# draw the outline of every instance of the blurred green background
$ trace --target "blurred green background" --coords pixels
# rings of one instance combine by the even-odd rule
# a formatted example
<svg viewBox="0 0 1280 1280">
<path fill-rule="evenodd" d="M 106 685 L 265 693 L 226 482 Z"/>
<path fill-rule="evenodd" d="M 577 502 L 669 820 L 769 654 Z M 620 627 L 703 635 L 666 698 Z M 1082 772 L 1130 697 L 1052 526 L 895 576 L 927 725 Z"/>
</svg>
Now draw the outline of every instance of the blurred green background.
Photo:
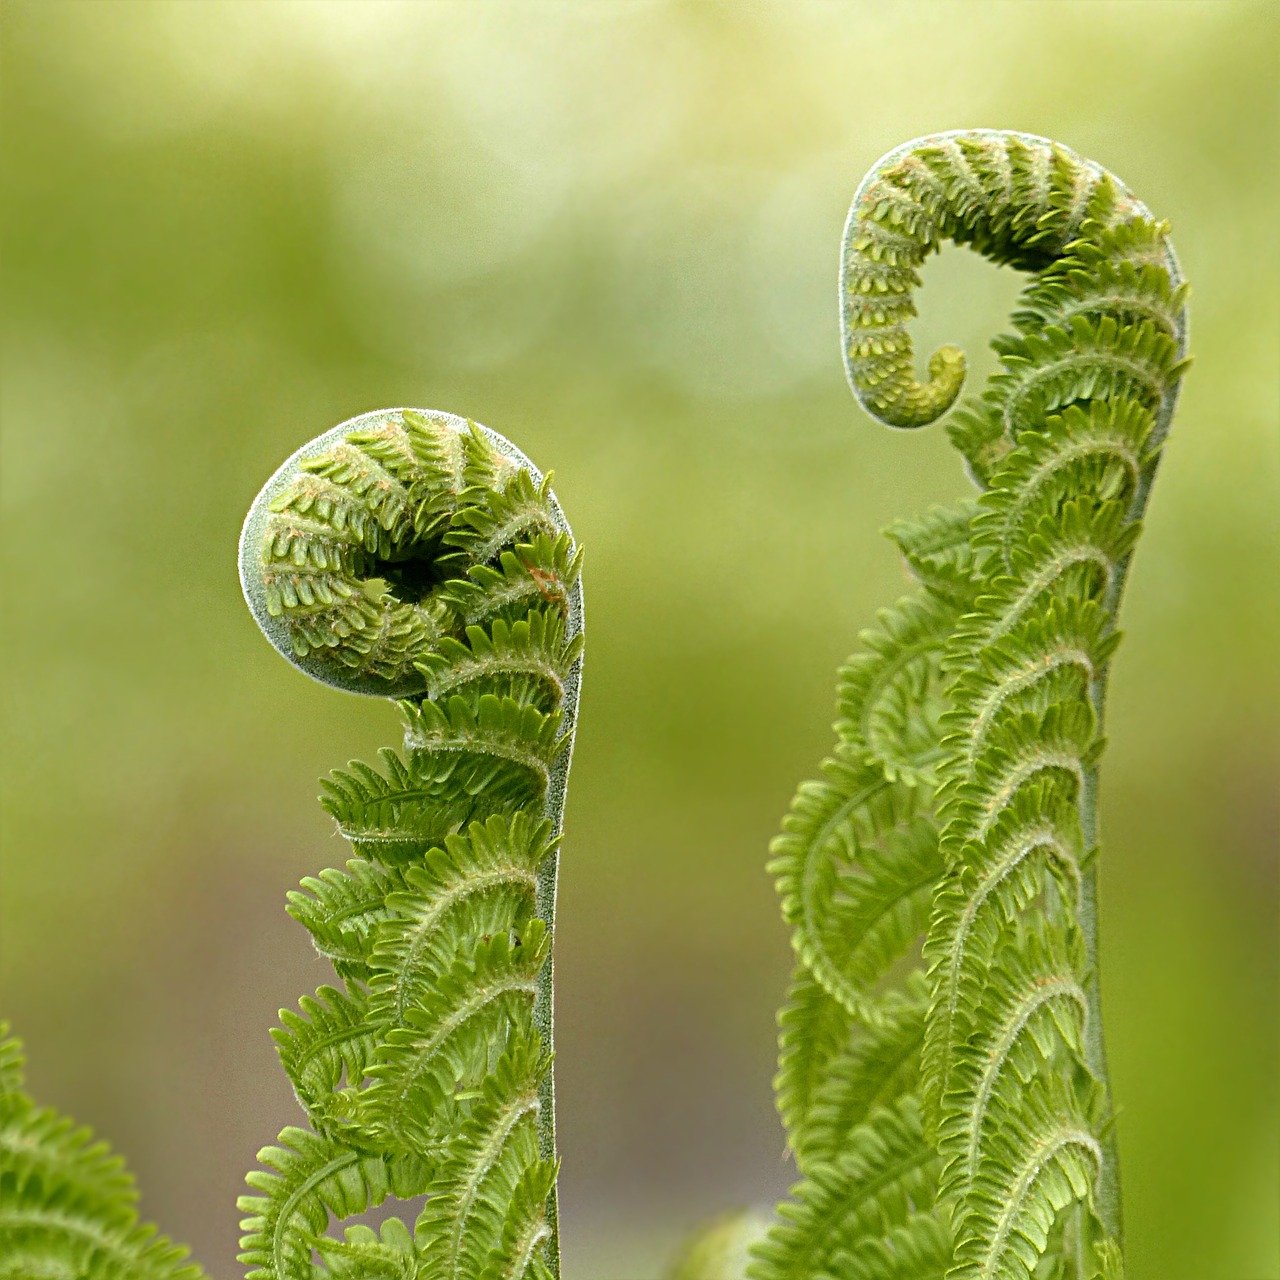
<svg viewBox="0 0 1280 1280">
<path fill-rule="evenodd" d="M 314 776 L 398 738 L 392 710 L 310 685 L 262 642 L 240 601 L 233 554 L 242 514 L 262 481 L 300 442 L 365 409 L 402 404 L 456 410 L 503 431 L 557 477 L 557 488 L 587 554 L 588 672 L 565 844 L 558 944 L 558 1058 L 567 1280 L 646 1280 L 684 1229 L 725 1206 L 772 1201 L 793 1178 L 771 1102 L 775 1010 L 790 970 L 788 946 L 762 862 L 792 791 L 829 745 L 835 667 L 875 611 L 905 588 L 881 526 L 967 488 L 941 430 L 892 434 L 863 419 L 846 391 L 838 357 L 834 271 L 846 203 L 864 170 L 891 146 L 927 131 L 981 124 L 1052 135 L 1116 170 L 1173 228 L 1193 294 L 1193 366 L 1135 566 L 1114 678 L 1104 790 L 1104 995 L 1122 1142 L 1132 1280 L 1276 1280 L 1277 1256 L 1277 861 L 1280 443 L 1276 4 L 1254 3 L 195 3 L 8 3 L 3 6 L 3 455 L 7 704 L 0 1007 L 29 1042 L 33 1089 L 109 1136 L 140 1176 L 144 1211 L 191 1244 L 218 1280 L 236 1277 L 237 1196 L 255 1151 L 298 1115 L 266 1033 L 280 1007 L 328 977 L 282 904 L 297 879 L 345 857 L 314 797 Z M 980 375 L 1019 282 L 953 250 L 928 267 L 918 342 L 960 341 Z"/>
</svg>

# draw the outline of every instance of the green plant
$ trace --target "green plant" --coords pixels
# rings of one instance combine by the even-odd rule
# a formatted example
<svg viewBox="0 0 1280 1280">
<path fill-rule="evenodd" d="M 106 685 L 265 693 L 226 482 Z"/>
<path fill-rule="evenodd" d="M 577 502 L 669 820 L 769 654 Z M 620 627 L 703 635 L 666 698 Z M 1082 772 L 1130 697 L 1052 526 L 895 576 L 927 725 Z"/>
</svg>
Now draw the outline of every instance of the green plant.
<svg viewBox="0 0 1280 1280">
<path fill-rule="evenodd" d="M 950 346 L 933 353 L 928 383 L 915 381 L 908 322 L 922 262 L 945 239 L 1031 274 L 1011 335 L 994 341 L 1001 365 L 982 394 L 955 411 L 948 429 L 982 495 L 887 530 L 921 587 L 887 611 L 839 675 L 837 742 L 818 780 L 800 787 L 771 862 L 799 964 L 782 1014 L 778 1104 L 802 1179 L 752 1252 L 755 1279 L 1005 1280 L 1120 1276 L 1123 1264 L 1119 1174 L 1102 1034 L 1097 957 L 1097 773 L 1108 665 L 1119 638 L 1114 619 L 1186 358 L 1185 290 L 1166 232 L 1113 176 L 1055 143 L 1023 134 L 974 131 L 925 137 L 889 153 L 856 192 L 845 233 L 841 285 L 845 365 L 854 394 L 869 413 L 892 427 L 922 427 L 952 408 L 964 378 L 964 355 Z M 706 1247 L 684 1276 L 731 1275 Z M 742 1239 L 721 1225 L 726 1248 Z"/>
<path fill-rule="evenodd" d="M 0 1277 L 11 1280 L 202 1280 L 204 1272 L 184 1261 L 187 1252 L 138 1222 L 135 1187 L 122 1162 L 89 1132 L 51 1109 L 37 1106 L 24 1089 L 22 1044 L 8 1035 L 8 1025 L 0 1021 Z"/>
<path fill-rule="evenodd" d="M 557 853 L 581 669 L 582 613 L 579 554 L 547 480 L 504 438 L 450 415 L 400 410 L 367 414 L 305 445 L 269 482 L 249 513 L 241 543 L 242 583 L 256 618 L 279 649 L 318 679 L 354 691 L 398 698 L 405 725 L 405 753 L 383 750 L 381 770 L 357 763 L 326 781 L 323 803 L 359 857 L 304 882 L 289 906 L 346 984 L 306 998 L 273 1035 L 311 1129 L 288 1129 L 259 1157 L 275 1172 L 251 1174 L 242 1258 L 254 1278 L 310 1276 L 314 1248 L 337 1276 L 544 1277 L 558 1275 L 550 934 L 554 924 Z M 361 1213 L 389 1196 L 430 1195 L 412 1233 L 395 1218 L 379 1234 L 357 1225 L 342 1242 L 324 1238 L 329 1224 Z"/>
<path fill-rule="evenodd" d="M 842 284 L 846 362 L 853 390 L 868 411 L 894 427 L 923 426 L 951 408 L 965 376 L 962 354 L 943 347 L 917 384 L 907 327 L 919 265 L 945 238 L 1032 274 L 1012 336 L 995 342 L 1003 368 L 949 427 L 982 496 L 890 529 L 921 589 L 886 612 L 841 673 L 836 747 L 819 780 L 801 787 L 772 861 L 799 962 L 782 1022 L 778 1101 L 802 1179 L 772 1224 L 728 1220 L 695 1244 L 679 1267 L 681 1277 L 866 1280 L 1113 1280 L 1123 1269 L 1118 1173 L 1100 1025 L 1096 925 L 1097 766 L 1106 678 L 1120 593 L 1185 361 L 1184 289 L 1165 232 L 1113 177 L 1055 144 L 1025 135 L 977 131 L 927 137 L 889 154 L 858 189 L 846 233 Z M 242 1257 L 258 1280 L 319 1276 L 499 1280 L 559 1276 L 551 1030 L 556 853 L 580 679 L 582 607 L 578 552 L 546 479 L 502 437 L 449 415 L 397 409 L 362 416 L 305 445 L 268 483 L 245 524 L 240 565 L 247 598 L 269 639 L 306 672 L 345 689 L 397 698 L 406 725 L 404 752 L 331 775 L 322 800 L 358 856 L 305 882 L 289 904 L 344 983 L 304 998 L 274 1035 L 310 1128 L 287 1128 L 251 1176 Z M 22 1092 L 16 1042 L 4 1041 L 0 1073 L 0 1276 L 199 1277 L 177 1250 L 138 1227 L 120 1163 Z M 330 1226 L 388 1198 L 430 1196 L 412 1231 L 398 1220 L 333 1236 Z"/>
<path fill-rule="evenodd" d="M 325 781 L 322 802 L 358 856 L 303 883 L 288 905 L 343 981 L 304 997 L 272 1035 L 310 1127 L 286 1127 L 248 1179 L 241 1257 L 252 1277 L 439 1277 L 544 1280 L 559 1274 L 553 1082 L 551 929 L 554 923 L 557 851 L 577 705 L 582 649 L 581 559 L 547 479 L 503 437 L 451 415 L 405 409 L 366 414 L 323 434 L 293 455 L 264 487 L 245 522 L 239 563 L 246 598 L 268 638 L 302 670 L 341 689 L 396 698 L 405 723 L 405 752 L 382 751 L 381 769 L 355 762 Z M 15 1066 L 5 1074 L 0 1201 L 0 1275 L 190 1280 L 202 1274 L 165 1241 L 145 1253 L 118 1163 L 19 1094 Z M 328 1228 L 384 1202 L 430 1195 L 412 1231 L 397 1219 L 331 1236 Z M 95 1244 L 108 1225 L 115 1233 L 110 1254 Z"/>
</svg>

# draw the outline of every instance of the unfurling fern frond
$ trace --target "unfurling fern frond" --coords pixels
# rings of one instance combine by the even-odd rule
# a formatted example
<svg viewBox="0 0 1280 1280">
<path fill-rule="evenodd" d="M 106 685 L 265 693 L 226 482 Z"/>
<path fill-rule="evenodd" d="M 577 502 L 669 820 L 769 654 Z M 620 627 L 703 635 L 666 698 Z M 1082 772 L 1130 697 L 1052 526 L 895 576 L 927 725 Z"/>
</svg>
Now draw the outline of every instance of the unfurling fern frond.
<svg viewBox="0 0 1280 1280">
<path fill-rule="evenodd" d="M 186 1261 L 189 1252 L 138 1222 L 135 1186 L 121 1159 L 85 1129 L 52 1109 L 37 1106 L 24 1090 L 22 1046 L 0 1021 L 0 1280 L 54 1280 L 61 1277 L 87 1277 L 93 1280 L 205 1280 L 202 1268 Z"/>
<path fill-rule="evenodd" d="M 945 239 L 1031 274 L 1010 335 L 993 341 L 1001 365 L 983 392 L 955 410 L 948 428 L 981 497 L 889 529 L 922 591 L 885 614 L 841 673 L 836 746 L 818 781 L 801 786 L 771 861 L 799 964 L 780 1022 L 779 1105 L 803 1179 L 754 1253 L 756 1280 L 887 1280 L 891 1277 L 1009 1280 L 1122 1275 L 1116 1156 L 1101 1036 L 1096 955 L 1096 797 L 1104 694 L 1120 595 L 1185 363 L 1185 290 L 1164 227 L 1109 173 L 1055 143 L 1028 135 L 978 130 L 925 137 L 889 153 L 860 185 L 846 226 L 841 287 L 843 340 L 849 384 L 866 411 L 892 427 L 922 427 L 954 406 L 964 381 L 964 355 L 952 346 L 935 351 L 918 382 L 909 324 L 920 267 Z"/>
<path fill-rule="evenodd" d="M 359 856 L 303 882 L 288 906 L 347 984 L 306 995 L 273 1035 L 311 1128 L 287 1128 L 248 1180 L 259 1194 L 244 1197 L 242 1257 L 258 1280 L 314 1280 L 318 1275 L 405 1280 L 551 1280 L 559 1274 L 553 1113 L 550 956 L 557 854 L 583 649 L 580 556 L 547 480 L 501 436 L 447 415 L 401 409 L 366 415 L 304 446 L 271 480 L 249 514 L 241 544 L 241 575 L 252 610 L 275 647 L 319 680 L 397 700 L 405 727 L 403 753 L 383 749 L 379 768 L 355 762 L 324 781 L 322 803 Z M 356 1224 L 339 1237 L 333 1227 L 389 1198 L 429 1197 L 413 1231 L 393 1218 L 377 1233 Z"/>
</svg>

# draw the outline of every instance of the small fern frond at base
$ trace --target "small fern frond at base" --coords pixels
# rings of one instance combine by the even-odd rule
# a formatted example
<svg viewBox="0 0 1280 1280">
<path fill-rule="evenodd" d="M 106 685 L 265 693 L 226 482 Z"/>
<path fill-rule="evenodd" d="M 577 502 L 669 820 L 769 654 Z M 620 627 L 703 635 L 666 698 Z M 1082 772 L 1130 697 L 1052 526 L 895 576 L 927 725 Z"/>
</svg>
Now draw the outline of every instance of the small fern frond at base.
<svg viewBox="0 0 1280 1280">
<path fill-rule="evenodd" d="M 112 1154 L 106 1143 L 94 1140 L 91 1132 L 49 1108 L 38 1107 L 24 1091 L 22 1046 L 0 1021 L 0 1280 L 60 1280 L 64 1277 L 93 1280 L 206 1280 L 204 1270 L 187 1260 L 189 1251 L 158 1235 L 154 1227 L 138 1223 L 136 1190 L 121 1158 Z"/>
<path fill-rule="evenodd" d="M 724 1214 L 703 1225 L 696 1233 L 686 1240 L 668 1273 L 668 1280 L 746 1280 L 753 1246 L 763 1239 L 771 1224 L 768 1216 L 757 1210 L 741 1210 Z"/>
</svg>

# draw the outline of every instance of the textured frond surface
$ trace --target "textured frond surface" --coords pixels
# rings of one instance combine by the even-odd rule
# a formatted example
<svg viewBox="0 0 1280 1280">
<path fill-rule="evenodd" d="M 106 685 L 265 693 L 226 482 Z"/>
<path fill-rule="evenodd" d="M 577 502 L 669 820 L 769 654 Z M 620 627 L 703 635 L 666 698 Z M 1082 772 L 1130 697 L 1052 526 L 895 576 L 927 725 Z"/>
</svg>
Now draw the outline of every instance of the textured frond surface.
<svg viewBox="0 0 1280 1280">
<path fill-rule="evenodd" d="M 1011 332 L 993 341 L 1000 365 L 982 392 L 955 409 L 947 428 L 981 494 L 974 500 L 897 522 L 888 530 L 921 592 L 883 612 L 840 673 L 835 747 L 816 781 L 801 785 L 771 860 L 798 964 L 781 1016 L 777 1101 L 803 1180 L 782 1205 L 750 1271 L 757 1280 L 935 1278 L 950 1280 L 1048 1280 L 1122 1273 L 1112 1114 L 1097 1022 L 1096 798 L 1104 694 L 1123 584 L 1186 362 L 1185 288 L 1162 225 L 1111 174 L 1055 143 L 1028 135 L 981 130 L 928 136 L 888 154 L 858 188 L 846 229 L 841 294 L 846 369 L 853 392 L 870 415 L 899 429 L 925 426 L 956 405 L 964 379 L 964 354 L 943 346 L 918 382 L 909 326 L 922 263 L 946 239 L 1030 274 Z"/>
<path fill-rule="evenodd" d="M 559 1273 L 552 1090 L 550 947 L 558 839 L 582 656 L 580 556 L 546 479 L 490 432 L 444 415 L 405 410 L 373 414 L 306 447 L 269 485 L 241 546 L 261 609 L 306 670 L 336 684 L 395 698 L 404 724 L 403 750 L 382 749 L 376 766 L 356 761 L 324 780 L 321 802 L 358 856 L 303 881 L 288 905 L 346 985 L 325 985 L 286 1011 L 273 1037 L 309 1126 L 287 1128 L 249 1176 L 241 1253 L 252 1280 L 316 1280 L 323 1275 L 378 1280 L 551 1280 Z M 378 1232 L 343 1222 L 390 1198 L 428 1197 L 413 1227 L 391 1218 Z"/>
<path fill-rule="evenodd" d="M 850 1134 L 843 1150 L 830 1161 L 814 1162 L 805 1181 L 797 1185 L 779 1211 L 779 1221 L 753 1252 L 756 1261 L 747 1271 L 752 1280 L 807 1280 L 811 1277 L 840 1275 L 839 1258 L 861 1254 L 864 1261 L 875 1255 L 868 1242 L 904 1229 L 919 1252 L 927 1252 L 935 1240 L 937 1221 L 915 1211 L 933 1204 L 941 1160 L 925 1138 L 917 1103 L 908 1096 L 891 1109 L 880 1110 Z M 870 1271 L 869 1276 L 893 1273 Z"/>
</svg>

